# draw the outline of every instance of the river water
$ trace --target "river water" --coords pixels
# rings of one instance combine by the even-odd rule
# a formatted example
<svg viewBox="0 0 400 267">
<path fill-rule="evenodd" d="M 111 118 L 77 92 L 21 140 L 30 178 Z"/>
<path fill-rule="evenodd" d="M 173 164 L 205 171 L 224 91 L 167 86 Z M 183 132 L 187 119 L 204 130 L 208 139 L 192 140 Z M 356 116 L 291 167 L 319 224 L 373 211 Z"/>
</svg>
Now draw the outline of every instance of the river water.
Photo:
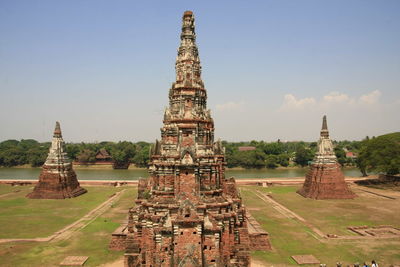
<svg viewBox="0 0 400 267">
<path fill-rule="evenodd" d="M 111 169 L 83 169 L 75 168 L 75 172 L 77 173 L 78 179 L 83 180 L 136 180 L 140 177 L 147 177 L 148 173 L 146 169 L 113 170 Z M 226 177 L 230 177 L 232 176 L 239 179 L 244 178 L 263 178 L 267 179 L 269 178 L 296 177 L 303 177 L 308 169 L 309 168 L 297 169 L 262 169 L 226 170 Z M 0 168 L 0 180 L 9 179 L 20 179 L 37 180 L 40 173 L 41 168 Z M 357 168 L 347 168 L 342 170 L 346 176 L 355 177 L 359 177 L 362 175 Z"/>
</svg>

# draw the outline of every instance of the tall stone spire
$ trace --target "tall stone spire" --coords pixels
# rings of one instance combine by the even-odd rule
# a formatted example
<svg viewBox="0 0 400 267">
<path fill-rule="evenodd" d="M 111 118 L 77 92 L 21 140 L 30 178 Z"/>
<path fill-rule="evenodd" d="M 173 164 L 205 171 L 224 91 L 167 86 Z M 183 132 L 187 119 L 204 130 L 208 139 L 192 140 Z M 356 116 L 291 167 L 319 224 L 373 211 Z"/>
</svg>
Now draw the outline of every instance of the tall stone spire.
<svg viewBox="0 0 400 267">
<path fill-rule="evenodd" d="M 165 110 L 161 138 L 151 150 L 149 169 L 150 177 L 139 182 L 137 206 L 130 210 L 125 261 L 125 266 L 132 267 L 143 266 L 249 266 L 249 238 L 246 213 L 234 180 L 225 178 L 225 166 L 224 149 L 220 141 L 214 142 L 214 124 L 210 111 L 206 109 L 206 92 L 201 77 L 201 68 L 196 42 L 194 15 L 190 10 L 183 13 L 181 40 L 176 61 L 176 79 L 169 91 L 169 105 Z"/>
<path fill-rule="evenodd" d="M 181 42 L 179 47 L 175 65 L 176 75 L 176 80 L 173 84 L 169 92 L 169 107 L 165 109 L 164 122 L 169 120 L 171 121 L 183 119 L 206 119 L 213 123 L 210 116 L 210 112 L 206 110 L 206 106 L 207 94 L 201 76 L 201 68 L 198 50 L 196 43 L 195 25 L 193 12 L 189 11 L 185 11 L 182 20 Z"/>
<path fill-rule="evenodd" d="M 322 136 L 326 137 L 329 137 L 329 133 L 327 125 L 327 121 L 326 116 L 325 114 L 323 117 L 323 120 L 321 132 L 321 138 Z"/>
<path fill-rule="evenodd" d="M 344 175 L 341 170 L 341 166 L 338 162 L 335 154 L 333 145 L 329 135 L 326 116 L 323 116 L 323 120 L 322 127 L 318 144 L 318 150 L 315 156 L 308 172 L 306 175 L 305 181 L 302 188 L 296 192 L 305 197 L 317 199 L 341 199 L 354 198 L 355 194 L 350 189 L 347 185 L 344 179 Z"/>
<path fill-rule="evenodd" d="M 53 137 L 56 138 L 62 138 L 61 127 L 60 128 L 60 124 L 57 120 L 56 124 Z"/>
<path fill-rule="evenodd" d="M 195 24 L 195 20 L 192 11 L 185 11 L 183 17 L 182 26 L 181 41 L 180 45 L 178 49 L 178 54 L 176 60 L 175 68 L 176 72 L 176 79 L 175 88 L 190 87 L 200 88 L 204 88 L 204 85 L 201 79 L 201 68 L 198 50 L 196 43 Z"/>
<path fill-rule="evenodd" d="M 53 199 L 59 199 L 75 197 L 87 192 L 86 189 L 81 188 L 74 172 L 71 161 L 68 157 L 65 148 L 65 144 L 62 138 L 62 134 L 59 122 L 56 122 L 52 143 L 46 160 L 42 167 L 42 171 L 39 177 L 39 181 L 32 192 L 26 196 L 30 198 Z"/>
</svg>

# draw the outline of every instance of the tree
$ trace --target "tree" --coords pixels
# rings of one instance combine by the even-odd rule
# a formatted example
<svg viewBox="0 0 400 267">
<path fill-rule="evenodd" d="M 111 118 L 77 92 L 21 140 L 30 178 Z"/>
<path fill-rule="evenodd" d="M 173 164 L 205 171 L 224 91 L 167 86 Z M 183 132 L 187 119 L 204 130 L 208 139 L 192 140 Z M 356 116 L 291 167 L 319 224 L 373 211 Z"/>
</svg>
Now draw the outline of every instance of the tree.
<svg viewBox="0 0 400 267">
<path fill-rule="evenodd" d="M 360 169 L 363 174 L 367 171 L 372 171 L 389 175 L 394 175 L 400 173 L 400 132 L 393 133 L 384 135 L 369 139 L 364 140 L 361 148 L 359 154 L 357 161 L 357 165 Z"/>
<path fill-rule="evenodd" d="M 95 157 L 95 152 L 91 150 L 87 149 L 83 149 L 77 156 L 77 160 L 81 163 L 82 163 L 86 164 L 95 162 L 96 158 Z"/>
<path fill-rule="evenodd" d="M 138 149 L 139 149 L 136 153 L 132 160 L 133 163 L 138 167 L 147 167 L 149 159 L 150 144 L 149 143 L 145 143 L 146 144 L 141 144 Z M 143 143 L 145 142 L 141 142 Z"/>
<path fill-rule="evenodd" d="M 266 167 L 269 168 L 274 169 L 278 167 L 277 163 L 278 161 L 278 156 L 274 155 L 267 155 L 265 160 L 266 164 Z"/>
<path fill-rule="evenodd" d="M 30 155 L 29 156 L 29 163 L 30 163 L 32 167 L 39 167 L 43 165 L 46 159 L 46 155 L 47 154 L 38 152 L 39 153 L 34 153 Z"/>
<path fill-rule="evenodd" d="M 116 169 L 127 169 L 129 166 L 129 158 L 127 154 L 123 151 L 119 150 L 114 149 L 116 150 L 111 151 L 111 155 L 113 159 L 114 162 L 113 167 Z"/>
<path fill-rule="evenodd" d="M 81 150 L 81 145 L 79 144 L 66 144 L 66 150 L 68 157 L 72 160 L 77 160 L 77 157 Z"/>
<path fill-rule="evenodd" d="M 20 148 L 28 150 L 29 149 L 34 147 L 38 147 L 39 146 L 39 142 L 35 141 L 37 140 L 29 139 L 22 139 L 19 143 L 18 145 Z"/>
<path fill-rule="evenodd" d="M 278 155 L 284 152 L 284 147 L 282 143 L 280 142 L 273 142 L 275 143 L 270 143 L 264 144 L 263 149 L 264 153 L 268 155 L 270 154 L 274 155 Z"/>
<path fill-rule="evenodd" d="M 0 143 L 0 150 L 3 150 L 16 147 L 17 145 L 18 147 L 19 141 L 17 140 L 7 140 Z"/>
<path fill-rule="evenodd" d="M 20 148 L 16 147 L 14 147 L 1 152 L 1 159 L 0 161 L 2 162 L 3 166 L 9 167 L 26 164 L 27 163 L 25 151 Z"/>
<path fill-rule="evenodd" d="M 308 163 L 314 158 L 310 149 L 307 149 L 303 146 L 298 146 L 296 150 L 296 154 L 294 162 L 299 165 L 303 167 L 308 165 Z"/>
<path fill-rule="evenodd" d="M 234 151 L 230 149 L 226 149 L 226 153 L 225 156 L 228 168 L 232 168 L 240 166 L 240 156 L 238 151 Z"/>
<path fill-rule="evenodd" d="M 281 154 L 277 156 L 277 163 L 282 166 L 285 167 L 287 167 L 289 164 L 289 155 L 287 154 Z"/>
<path fill-rule="evenodd" d="M 36 148 L 34 148 L 30 149 L 27 153 L 27 159 L 29 163 L 32 167 L 38 167 L 43 165 L 46 159 L 48 151 L 48 145 L 43 145 Z"/>
<path fill-rule="evenodd" d="M 334 151 L 339 163 L 342 165 L 344 165 L 346 162 L 346 155 L 342 147 L 336 146 L 334 149 Z"/>
<path fill-rule="evenodd" d="M 237 152 L 236 157 L 237 160 L 240 166 L 244 168 L 260 168 L 265 167 L 265 159 L 266 155 L 261 151 L 257 150 L 253 150 L 251 151 L 243 151 Z"/>
<path fill-rule="evenodd" d="M 111 155 L 114 161 L 118 163 L 124 163 L 128 161 L 128 159 L 126 153 L 123 151 L 117 150 L 113 150 L 112 152 L 111 150 Z"/>
<path fill-rule="evenodd" d="M 365 159 L 362 158 L 360 153 L 360 156 L 356 158 L 356 165 L 359 169 L 362 174 L 363 178 L 364 177 L 368 176 L 367 172 L 367 168 Z"/>
<path fill-rule="evenodd" d="M 136 146 L 134 144 L 130 143 L 125 146 L 124 150 L 123 150 L 126 155 L 128 160 L 132 160 L 136 153 Z"/>
</svg>

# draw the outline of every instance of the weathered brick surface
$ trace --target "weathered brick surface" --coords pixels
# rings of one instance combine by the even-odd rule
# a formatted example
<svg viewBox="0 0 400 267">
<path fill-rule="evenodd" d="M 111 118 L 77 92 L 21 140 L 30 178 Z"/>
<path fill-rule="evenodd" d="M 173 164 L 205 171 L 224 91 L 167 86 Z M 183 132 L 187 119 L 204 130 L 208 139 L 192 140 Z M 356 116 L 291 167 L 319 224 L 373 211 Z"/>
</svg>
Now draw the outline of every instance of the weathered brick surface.
<svg viewBox="0 0 400 267">
<path fill-rule="evenodd" d="M 181 40 L 176 63 L 176 80 L 169 92 L 169 106 L 164 113 L 164 124 L 161 130 L 161 138 L 151 150 L 151 160 L 149 166 L 150 178 L 139 182 L 139 193 L 135 208 L 130 210 L 126 236 L 125 267 L 149 266 L 250 266 L 250 239 L 247 225 L 246 212 L 233 178 L 225 179 L 225 166 L 224 149 L 220 141 L 214 142 L 214 124 L 209 111 L 206 107 L 207 94 L 201 79 L 201 70 L 197 47 L 195 43 L 194 20 L 192 12 L 184 12 Z M 118 237 L 114 236 L 114 243 L 119 243 Z"/>
<path fill-rule="evenodd" d="M 127 223 L 125 223 L 119 227 L 112 233 L 112 237 L 111 241 L 109 245 L 109 249 L 111 250 L 120 251 L 124 251 L 126 248 L 126 239 L 128 231 L 127 227 Z"/>
<path fill-rule="evenodd" d="M 253 250 L 262 250 L 260 251 L 272 250 L 272 247 L 269 239 L 269 235 L 252 216 L 248 213 L 247 212 L 248 229 L 250 241 L 250 249 Z"/>
<path fill-rule="evenodd" d="M 271 243 L 270 245 L 269 237 L 268 233 L 263 233 L 265 234 L 260 233 L 258 234 L 250 234 L 250 249 L 253 250 L 258 250 L 263 251 L 272 250 Z"/>
<path fill-rule="evenodd" d="M 78 180 L 72 166 L 71 160 L 67 157 L 64 146 L 65 146 L 62 136 L 59 123 L 57 121 L 52 142 L 46 161 L 42 167 L 42 170 L 39 177 L 39 181 L 32 192 L 27 195 L 28 198 L 41 199 L 60 199 L 76 197 L 87 192 L 86 189 L 80 187 Z"/>
<path fill-rule="evenodd" d="M 350 199 L 355 197 L 355 195 L 350 189 L 344 180 L 344 176 L 339 163 L 334 164 L 312 164 L 309 171 L 306 175 L 306 179 L 302 189 L 297 192 L 305 197 L 316 199 Z"/>
</svg>

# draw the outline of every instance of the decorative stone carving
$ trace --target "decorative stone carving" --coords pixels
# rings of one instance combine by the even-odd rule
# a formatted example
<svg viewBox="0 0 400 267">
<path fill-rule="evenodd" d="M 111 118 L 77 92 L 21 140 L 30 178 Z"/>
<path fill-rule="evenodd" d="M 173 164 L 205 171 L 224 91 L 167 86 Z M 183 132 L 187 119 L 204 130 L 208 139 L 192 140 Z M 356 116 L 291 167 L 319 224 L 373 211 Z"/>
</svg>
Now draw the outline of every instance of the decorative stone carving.
<svg viewBox="0 0 400 267">
<path fill-rule="evenodd" d="M 329 137 L 329 132 L 328 130 L 326 116 L 324 116 L 320 137 L 318 144 L 318 150 L 311 165 L 302 188 L 296 192 L 305 197 L 316 199 L 351 199 L 357 196 L 349 188 L 345 181 L 343 172 L 341 170 L 341 166 L 338 162 L 336 157 L 331 139 Z"/>
<path fill-rule="evenodd" d="M 201 79 L 201 68 L 195 39 L 194 14 L 190 11 L 185 11 L 183 17 L 181 41 L 176 62 L 176 79 L 169 92 L 169 105 L 164 114 L 164 125 L 161 129 L 161 140 L 157 142 L 152 150 L 149 167 L 150 176 L 146 181 L 140 180 L 139 191 L 136 207 L 130 210 L 126 238 L 125 267 L 150 266 L 250 266 L 250 242 L 245 209 L 233 178 L 229 180 L 225 178 L 225 164 L 224 151 L 221 142 L 214 142 L 214 125 L 210 112 L 206 107 L 207 92 Z"/>
<path fill-rule="evenodd" d="M 39 177 L 39 181 L 32 192 L 27 195 L 28 198 L 43 199 L 60 199 L 76 197 L 87 192 L 88 191 L 80 186 L 75 173 L 72 167 L 72 164 L 65 151 L 65 144 L 63 139 L 59 122 L 56 122 L 52 143 L 46 160 L 42 167 L 42 171 Z"/>
</svg>

